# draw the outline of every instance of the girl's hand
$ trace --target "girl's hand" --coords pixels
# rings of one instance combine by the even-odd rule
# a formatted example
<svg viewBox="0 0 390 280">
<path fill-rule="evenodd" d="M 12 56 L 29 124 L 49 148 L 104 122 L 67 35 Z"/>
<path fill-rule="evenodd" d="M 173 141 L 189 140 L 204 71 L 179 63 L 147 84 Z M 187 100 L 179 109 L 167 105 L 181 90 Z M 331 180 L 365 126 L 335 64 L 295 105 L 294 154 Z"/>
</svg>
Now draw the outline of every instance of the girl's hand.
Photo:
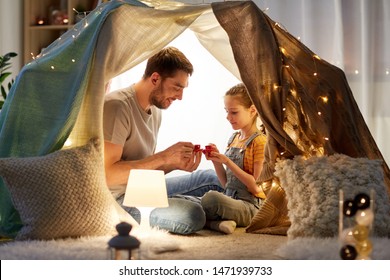
<svg viewBox="0 0 390 280">
<path fill-rule="evenodd" d="M 210 160 L 214 162 L 222 163 L 226 163 L 228 160 L 228 158 L 223 154 L 219 153 L 219 151 L 215 144 L 212 144 L 212 143 L 207 146 L 211 146 L 211 151 L 209 152 L 204 152 L 205 156 L 207 160 Z"/>
<path fill-rule="evenodd" d="M 223 164 L 227 164 L 228 160 L 229 160 L 227 156 L 226 155 L 215 152 L 211 152 L 208 157 L 207 155 L 206 158 L 211 161 Z"/>
</svg>

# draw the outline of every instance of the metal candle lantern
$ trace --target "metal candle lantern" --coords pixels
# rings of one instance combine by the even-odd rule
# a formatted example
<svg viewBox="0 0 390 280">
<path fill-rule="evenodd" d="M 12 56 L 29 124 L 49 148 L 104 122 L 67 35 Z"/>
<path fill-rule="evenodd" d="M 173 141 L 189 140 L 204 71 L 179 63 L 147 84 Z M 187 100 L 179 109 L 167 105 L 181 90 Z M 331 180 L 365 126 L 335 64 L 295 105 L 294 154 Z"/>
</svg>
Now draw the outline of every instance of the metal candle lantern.
<svg viewBox="0 0 390 280">
<path fill-rule="evenodd" d="M 130 260 L 134 258 L 133 251 L 138 249 L 140 245 L 140 241 L 135 237 L 129 234 L 133 226 L 125 222 L 120 222 L 116 227 L 118 235 L 113 237 L 108 243 L 111 254 L 111 259 L 119 260 L 123 260 L 127 259 Z"/>
</svg>

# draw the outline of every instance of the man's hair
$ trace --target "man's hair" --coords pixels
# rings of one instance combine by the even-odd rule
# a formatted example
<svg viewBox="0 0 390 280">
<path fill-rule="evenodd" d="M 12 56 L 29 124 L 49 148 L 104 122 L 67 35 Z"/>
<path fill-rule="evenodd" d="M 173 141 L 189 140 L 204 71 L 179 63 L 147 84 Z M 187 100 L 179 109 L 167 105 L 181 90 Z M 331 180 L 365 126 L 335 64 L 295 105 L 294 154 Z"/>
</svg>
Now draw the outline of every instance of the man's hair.
<svg viewBox="0 0 390 280">
<path fill-rule="evenodd" d="M 174 76 L 179 69 L 187 73 L 191 76 L 193 72 L 193 67 L 191 63 L 181 51 L 174 47 L 168 47 L 163 49 L 148 59 L 145 71 L 143 77 L 144 79 L 151 76 L 155 72 L 159 73 L 162 78 L 166 78 Z"/>
</svg>

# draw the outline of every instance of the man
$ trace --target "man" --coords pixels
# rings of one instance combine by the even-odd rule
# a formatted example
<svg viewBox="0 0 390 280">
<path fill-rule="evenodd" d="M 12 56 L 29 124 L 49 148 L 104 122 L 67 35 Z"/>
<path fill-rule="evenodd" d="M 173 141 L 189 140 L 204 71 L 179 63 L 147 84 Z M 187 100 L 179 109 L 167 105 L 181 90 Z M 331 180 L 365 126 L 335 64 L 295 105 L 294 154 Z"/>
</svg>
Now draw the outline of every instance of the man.
<svg viewBox="0 0 390 280">
<path fill-rule="evenodd" d="M 173 47 L 169 47 L 160 51 L 149 59 L 142 79 L 128 88 L 119 90 L 106 95 L 104 109 L 104 134 L 105 142 L 104 147 L 105 167 L 107 184 L 118 202 L 122 204 L 130 169 L 155 169 L 162 170 L 168 173 L 174 170 L 185 170 L 193 174 L 167 179 L 167 189 L 169 197 L 179 194 L 201 196 L 209 190 L 223 190 L 213 170 L 208 170 L 193 172 L 199 166 L 202 154 L 198 152 L 194 153 L 194 145 L 189 142 L 179 142 L 160 152 L 155 153 L 158 133 L 161 122 L 161 109 L 167 109 L 173 101 L 182 99 L 184 88 L 188 87 L 188 81 L 193 72 L 193 66 L 183 53 Z M 197 213 L 202 210 L 197 208 L 191 209 L 186 208 L 184 212 L 181 206 L 181 199 L 171 197 L 169 201 L 170 207 L 166 209 L 157 209 L 153 211 L 150 220 L 152 224 L 171 231 L 183 234 L 191 233 L 203 227 L 203 220 L 199 219 L 198 227 L 193 227 L 193 219 L 197 219 Z M 177 226 L 171 223 L 162 225 L 161 221 L 165 221 L 174 213 L 180 213 L 184 225 Z M 137 209 L 124 207 L 139 222 L 139 213 Z M 191 219 L 191 227 L 185 226 L 186 219 Z"/>
</svg>

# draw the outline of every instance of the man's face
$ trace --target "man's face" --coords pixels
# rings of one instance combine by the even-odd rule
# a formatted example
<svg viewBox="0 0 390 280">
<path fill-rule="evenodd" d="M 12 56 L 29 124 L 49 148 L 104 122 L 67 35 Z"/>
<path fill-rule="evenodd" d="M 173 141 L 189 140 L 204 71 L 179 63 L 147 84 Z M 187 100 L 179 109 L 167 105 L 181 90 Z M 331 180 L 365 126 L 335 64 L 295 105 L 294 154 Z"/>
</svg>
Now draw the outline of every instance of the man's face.
<svg viewBox="0 0 390 280">
<path fill-rule="evenodd" d="M 188 85 L 188 80 L 189 76 L 186 72 L 182 71 L 177 71 L 173 77 L 162 79 L 161 75 L 159 80 L 156 84 L 155 89 L 151 92 L 150 97 L 150 104 L 155 106 L 161 109 L 167 109 L 176 99 L 181 100 L 183 95 L 183 91 Z"/>
</svg>

